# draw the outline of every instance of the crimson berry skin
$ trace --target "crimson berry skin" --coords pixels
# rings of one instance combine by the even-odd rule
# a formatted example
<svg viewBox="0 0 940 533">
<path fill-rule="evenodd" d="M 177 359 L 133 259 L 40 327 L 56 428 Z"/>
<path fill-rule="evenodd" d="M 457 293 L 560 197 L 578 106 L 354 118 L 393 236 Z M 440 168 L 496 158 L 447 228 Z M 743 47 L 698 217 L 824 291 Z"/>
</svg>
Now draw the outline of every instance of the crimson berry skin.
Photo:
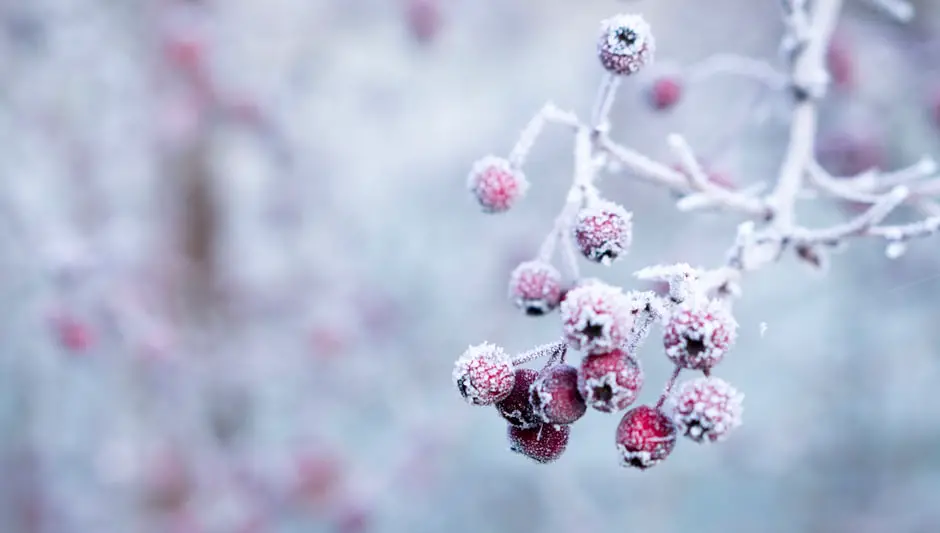
<svg viewBox="0 0 940 533">
<path fill-rule="evenodd" d="M 563 324 L 563 331 L 566 340 L 572 348 L 590 353 L 604 353 L 620 347 L 627 339 L 634 321 L 629 298 L 618 288 L 597 281 L 576 286 L 567 292 L 559 308 Z"/>
<path fill-rule="evenodd" d="M 496 404 L 496 409 L 505 420 L 511 425 L 523 429 L 530 429 L 540 426 L 542 422 L 536 414 L 529 400 L 529 394 L 530 386 L 539 378 L 539 372 L 531 369 L 520 368 L 515 370 L 515 379 L 513 388 L 508 396 Z"/>
<path fill-rule="evenodd" d="M 700 377 L 684 383 L 670 397 L 670 415 L 679 433 L 698 443 L 709 442 L 717 442 L 725 439 L 731 431 L 741 425 L 743 408 L 742 406 L 744 395 L 722 379 L 715 377 Z"/>
<path fill-rule="evenodd" d="M 524 196 L 529 186 L 527 179 L 521 171 L 510 164 L 508 160 L 494 156 L 486 156 L 475 163 L 467 179 L 467 186 L 478 202 L 483 211 L 489 213 L 499 213 L 507 211 L 520 199 Z"/>
<path fill-rule="evenodd" d="M 671 109 L 678 103 L 682 96 L 683 88 L 680 80 L 673 77 L 662 77 L 655 80 L 649 88 L 649 97 L 650 103 L 655 110 L 660 111 L 665 111 Z"/>
<path fill-rule="evenodd" d="M 587 407 L 584 399 L 578 389 L 578 370 L 572 366 L 565 364 L 556 364 L 542 371 L 539 377 L 530 387 L 529 401 L 535 413 L 546 424 L 571 424 L 583 416 Z"/>
<path fill-rule="evenodd" d="M 610 73 L 616 75 L 632 75 L 653 61 L 655 50 L 655 42 L 649 25 L 642 16 L 631 14 L 620 14 L 602 21 L 600 34 L 597 45 L 597 53 L 602 66 Z"/>
<path fill-rule="evenodd" d="M 707 370 L 721 361 L 736 339 L 737 323 L 727 310 L 714 301 L 704 302 L 694 300 L 682 303 L 668 319 L 664 329 L 664 345 L 666 354 L 672 362 L 681 367 L 697 370 Z"/>
<path fill-rule="evenodd" d="M 573 230 L 573 237 L 579 249 L 586 258 L 594 262 L 608 265 L 627 253 L 632 242 L 632 214 L 626 211 L 621 205 L 605 200 L 600 200 L 582 209 L 578 214 Z"/>
<path fill-rule="evenodd" d="M 532 428 L 524 429 L 510 425 L 508 427 L 508 436 L 511 451 L 524 455 L 542 464 L 554 462 L 565 452 L 570 436 L 570 425 L 561 425 L 545 424 Z"/>
<path fill-rule="evenodd" d="M 635 401 L 644 381 L 644 374 L 638 361 L 621 350 L 615 350 L 605 353 L 588 355 L 582 360 L 579 375 L 578 387 L 587 405 L 596 410 L 607 413 L 624 410 Z"/>
<path fill-rule="evenodd" d="M 555 309 L 559 305 L 562 295 L 562 275 L 554 266 L 544 261 L 534 260 L 524 262 L 518 265 L 510 275 L 509 290 L 509 296 L 518 308 L 522 309 L 528 316 L 541 316 Z"/>
<path fill-rule="evenodd" d="M 510 358 L 501 347 L 488 343 L 483 343 L 475 346 L 470 346 L 456 362 L 452 375 L 454 383 L 463 398 L 471 405 L 490 405 L 506 398 L 513 389 L 515 376 L 512 363 Z"/>
<path fill-rule="evenodd" d="M 673 451 L 677 438 L 677 432 L 674 423 L 662 411 L 645 405 L 634 408 L 627 412 L 621 420 L 616 432 L 616 441 L 620 456 L 622 466 L 645 470 L 661 462 Z"/>
</svg>

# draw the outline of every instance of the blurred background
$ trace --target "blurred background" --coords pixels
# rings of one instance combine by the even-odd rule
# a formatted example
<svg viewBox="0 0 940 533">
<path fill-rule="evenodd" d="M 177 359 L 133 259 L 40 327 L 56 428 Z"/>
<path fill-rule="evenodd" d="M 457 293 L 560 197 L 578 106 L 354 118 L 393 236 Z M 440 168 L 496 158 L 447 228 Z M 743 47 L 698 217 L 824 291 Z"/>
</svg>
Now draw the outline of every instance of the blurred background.
<svg viewBox="0 0 940 533">
<path fill-rule="evenodd" d="M 708 447 L 682 441 L 670 459 L 646 473 L 619 468 L 613 438 L 618 417 L 592 412 L 576 425 L 562 460 L 547 467 L 508 452 L 504 424 L 491 409 L 466 406 L 450 383 L 453 361 L 469 344 L 489 340 L 516 352 L 558 338 L 557 316 L 527 318 L 505 298 L 509 271 L 534 254 L 562 204 L 571 176 L 571 133 L 549 128 L 536 146 L 526 170 L 533 185 L 527 199 L 506 215 L 483 216 L 465 189 L 465 174 L 480 155 L 508 153 L 520 129 L 546 100 L 586 115 L 603 72 L 593 54 L 599 21 L 619 11 L 641 12 L 650 21 L 659 44 L 656 65 L 625 83 L 612 113 L 614 138 L 670 164 L 666 134 L 683 132 L 711 170 L 736 187 L 773 179 L 787 135 L 787 98 L 730 75 L 684 86 L 681 101 L 667 113 L 651 106 L 650 87 L 660 75 L 674 78 L 716 53 L 736 53 L 777 63 L 782 26 L 777 1 L 343 0 L 2 0 L 0 18 L 0 531 L 12 533 L 581 532 L 940 532 L 940 362 L 937 299 L 940 295 L 940 260 L 935 239 L 914 243 L 905 257 L 888 261 L 879 242 L 853 242 L 821 277 L 790 258 L 746 280 L 737 311 L 741 340 L 716 372 L 745 393 L 745 424 L 726 442 Z M 825 167 L 839 174 L 907 166 L 926 154 L 940 157 L 940 2 L 921 0 L 916 21 L 903 27 L 860 0 L 849 0 L 830 58 L 837 81 L 824 109 L 818 148 Z M 678 214 L 668 193 L 613 173 L 602 180 L 602 192 L 635 212 L 635 246 L 630 256 L 608 268 L 583 266 L 583 273 L 636 289 L 632 271 L 661 262 L 720 265 L 739 219 L 726 214 Z M 654 333 L 641 354 L 649 383 L 641 401 L 654 401 L 670 370 Z M 854 207 L 821 200 L 800 207 L 807 224 L 830 224 L 850 217 Z"/>
</svg>

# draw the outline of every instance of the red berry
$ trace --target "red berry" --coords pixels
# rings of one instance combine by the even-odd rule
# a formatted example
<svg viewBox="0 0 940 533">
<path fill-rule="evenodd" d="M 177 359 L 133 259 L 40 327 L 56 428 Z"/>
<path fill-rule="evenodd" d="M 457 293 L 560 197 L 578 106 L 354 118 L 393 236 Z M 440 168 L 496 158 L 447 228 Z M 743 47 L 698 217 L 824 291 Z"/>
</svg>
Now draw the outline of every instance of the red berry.
<svg viewBox="0 0 940 533">
<path fill-rule="evenodd" d="M 566 449 L 570 435 L 570 426 L 545 424 L 532 428 L 524 429 L 513 426 L 508 426 L 508 436 L 511 451 L 522 454 L 540 463 L 549 463 L 558 459 Z"/>
<path fill-rule="evenodd" d="M 586 410 L 586 404 L 578 389 L 578 373 L 576 368 L 566 364 L 556 364 L 542 371 L 539 377 L 530 387 L 529 401 L 536 415 L 544 422 L 550 424 L 571 424 L 583 416 Z"/>
<path fill-rule="evenodd" d="M 741 425 L 743 395 L 725 381 L 715 377 L 700 377 L 682 384 L 671 396 L 670 413 L 679 433 L 697 442 L 716 442 L 724 439 L 730 431 Z"/>
<path fill-rule="evenodd" d="M 636 73 L 644 66 L 654 61 L 655 43 L 649 24 L 639 15 L 627 14 L 620 14 L 605 20 L 601 22 L 601 32 L 597 45 L 597 54 L 602 65 L 608 72 L 618 75 L 628 75 Z"/>
<path fill-rule="evenodd" d="M 600 200 L 593 205 L 586 207 L 579 212 L 573 231 L 574 238 L 582 254 L 590 260 L 607 265 L 626 253 L 632 241 L 632 215 L 621 206 L 615 203 L 604 200 Z"/>
<path fill-rule="evenodd" d="M 487 343 L 474 346 L 470 346 L 456 362 L 452 377 L 454 382 L 463 398 L 472 405 L 490 405 L 506 398 L 510 393 L 514 385 L 514 372 L 510 358 L 501 347 Z"/>
<path fill-rule="evenodd" d="M 593 353 L 602 353 L 618 348 L 625 342 L 633 324 L 633 317 L 629 298 L 618 288 L 599 282 L 593 282 L 578 286 L 568 291 L 564 300 L 560 306 L 560 312 L 563 322 L 563 331 L 568 344 L 575 349 Z"/>
<path fill-rule="evenodd" d="M 561 274 L 555 267 L 545 261 L 535 260 L 521 263 L 513 271 L 510 276 L 509 289 L 509 297 L 513 299 L 517 307 L 523 310 L 527 315 L 536 316 L 542 315 L 556 308 L 561 300 Z"/>
<path fill-rule="evenodd" d="M 663 111 L 670 109 L 676 105 L 682 96 L 682 86 L 679 79 L 672 77 L 662 77 L 655 80 L 649 88 L 649 97 L 651 105 L 657 110 Z"/>
<path fill-rule="evenodd" d="M 874 133 L 869 133 L 855 131 L 851 133 L 842 133 L 829 136 L 817 143 L 817 156 L 821 165 L 834 176 L 854 176 L 866 171 L 879 168 L 883 165 L 885 158 L 884 150 L 881 142 Z"/>
<path fill-rule="evenodd" d="M 616 436 L 617 446 L 621 456 L 621 465 L 629 467 L 633 467 L 644 470 L 661 462 L 672 452 L 676 441 L 676 428 L 669 418 L 660 411 L 649 406 L 639 406 L 627 412 L 622 419 L 617 429 Z"/>
<path fill-rule="evenodd" d="M 439 0 L 408 0 L 405 9 L 406 20 L 409 29 L 414 38 L 421 44 L 425 44 L 431 41 L 437 34 L 441 25 L 441 16 Z"/>
<path fill-rule="evenodd" d="M 641 366 L 637 360 L 621 350 L 614 350 L 606 353 L 588 355 L 582 360 L 579 378 L 579 388 L 588 406 L 600 411 L 609 413 L 625 409 L 635 401 L 644 381 L 644 376 Z"/>
<path fill-rule="evenodd" d="M 496 407 L 501 416 L 514 426 L 525 429 L 533 428 L 543 424 L 536 414 L 529 400 L 529 389 L 539 376 L 539 372 L 531 369 L 520 368 L 515 370 L 514 385 L 509 395 L 501 401 L 496 403 Z"/>
<path fill-rule="evenodd" d="M 666 354 L 672 362 L 685 368 L 701 370 L 709 369 L 721 361 L 727 351 L 736 340 L 737 323 L 726 309 L 714 301 L 704 302 L 694 301 L 686 301 L 675 310 L 665 326 L 664 343 Z"/>
<path fill-rule="evenodd" d="M 523 196 L 528 188 L 528 183 L 524 175 L 519 169 L 513 168 L 509 161 L 493 156 L 486 156 L 475 163 L 468 177 L 467 185 L 479 203 L 484 212 L 495 213 L 507 211 L 518 200 Z"/>
<path fill-rule="evenodd" d="M 855 75 L 854 60 L 849 42 L 845 36 L 841 34 L 837 34 L 830 41 L 826 56 L 826 64 L 833 86 L 842 90 L 849 90 L 854 86 L 855 80 Z"/>
<path fill-rule="evenodd" d="M 53 319 L 53 326 L 59 342 L 63 348 L 73 353 L 84 353 L 91 349 L 95 343 L 95 335 L 91 327 L 85 322 L 71 316 L 65 315 Z"/>
</svg>

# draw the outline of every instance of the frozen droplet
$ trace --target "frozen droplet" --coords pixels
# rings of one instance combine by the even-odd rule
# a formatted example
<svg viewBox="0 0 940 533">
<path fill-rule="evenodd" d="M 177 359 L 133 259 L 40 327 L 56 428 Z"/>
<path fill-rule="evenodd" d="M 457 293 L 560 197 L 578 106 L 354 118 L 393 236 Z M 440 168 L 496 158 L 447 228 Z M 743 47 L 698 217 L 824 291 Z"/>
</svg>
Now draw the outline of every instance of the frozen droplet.
<svg viewBox="0 0 940 533">
<path fill-rule="evenodd" d="M 902 256 L 906 252 L 907 246 L 905 242 L 899 241 L 895 241 L 890 243 L 889 243 L 885 250 L 885 255 L 890 259 L 896 259 Z"/>
</svg>

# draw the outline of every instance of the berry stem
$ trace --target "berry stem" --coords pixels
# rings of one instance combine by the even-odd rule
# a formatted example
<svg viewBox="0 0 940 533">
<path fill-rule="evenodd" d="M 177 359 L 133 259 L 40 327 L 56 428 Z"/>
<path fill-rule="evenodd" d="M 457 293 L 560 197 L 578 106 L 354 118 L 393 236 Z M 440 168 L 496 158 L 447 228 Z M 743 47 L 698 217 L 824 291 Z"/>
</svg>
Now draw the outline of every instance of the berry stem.
<svg viewBox="0 0 940 533">
<path fill-rule="evenodd" d="M 656 404 L 656 408 L 657 410 L 661 409 L 672 390 L 673 389 L 682 369 L 680 366 L 676 366 L 673 371 L 671 376 L 667 382 L 661 395 L 659 399 Z"/>
<path fill-rule="evenodd" d="M 539 345 L 511 359 L 512 366 L 518 366 L 526 363 L 546 356 L 550 356 L 550 361 L 558 358 L 558 352 L 565 353 L 568 345 L 563 341 L 556 341 L 556 342 Z"/>
<path fill-rule="evenodd" d="M 620 84 L 620 77 L 613 74 L 607 74 L 599 87 L 592 111 L 591 126 L 592 133 L 601 131 L 607 128 L 608 124 L 608 118 Z"/>
</svg>

